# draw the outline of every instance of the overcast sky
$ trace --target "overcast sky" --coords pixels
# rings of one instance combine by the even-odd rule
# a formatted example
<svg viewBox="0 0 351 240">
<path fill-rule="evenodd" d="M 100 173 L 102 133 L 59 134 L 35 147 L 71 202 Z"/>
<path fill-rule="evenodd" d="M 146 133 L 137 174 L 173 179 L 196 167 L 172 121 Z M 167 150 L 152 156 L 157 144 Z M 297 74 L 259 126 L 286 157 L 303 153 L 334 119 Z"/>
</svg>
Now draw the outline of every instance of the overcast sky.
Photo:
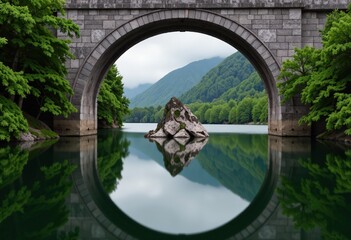
<svg viewBox="0 0 351 240">
<path fill-rule="evenodd" d="M 118 70 L 123 77 L 123 83 L 126 88 L 133 88 L 143 83 L 154 83 L 170 72 L 178 68 L 180 68 L 194 61 L 195 61 L 218 56 L 222 57 L 226 57 L 232 54 L 236 51 L 233 47 L 218 39 L 207 35 L 193 32 L 174 32 L 170 33 L 162 34 L 147 39 L 137 44 L 125 52 L 116 62 Z"/>
<path fill-rule="evenodd" d="M 123 177 L 119 182 L 116 190 L 110 194 L 111 199 L 115 202 L 118 207 L 131 218 L 145 226 L 158 231 L 177 234 L 182 233 L 197 233 L 216 228 L 228 222 L 242 212 L 249 205 L 248 201 L 243 199 L 238 195 L 222 186 L 213 186 L 202 183 L 193 182 L 180 174 L 174 177 L 162 166 L 152 159 L 141 159 L 132 153 L 123 162 L 123 169 L 122 173 Z M 202 179 L 212 177 L 203 173 Z M 197 163 L 190 162 L 190 165 Z"/>
</svg>

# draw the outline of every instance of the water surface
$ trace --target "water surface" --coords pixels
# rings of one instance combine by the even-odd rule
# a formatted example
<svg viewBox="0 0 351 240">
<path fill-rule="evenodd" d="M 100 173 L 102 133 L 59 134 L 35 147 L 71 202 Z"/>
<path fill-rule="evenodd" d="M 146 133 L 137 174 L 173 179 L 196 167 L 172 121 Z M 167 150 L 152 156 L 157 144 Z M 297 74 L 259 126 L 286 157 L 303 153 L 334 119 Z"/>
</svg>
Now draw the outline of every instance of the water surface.
<svg viewBox="0 0 351 240">
<path fill-rule="evenodd" d="M 196 233 L 211 230 L 228 222 L 239 214 L 250 204 L 262 185 L 267 167 L 267 135 L 263 134 L 267 132 L 267 126 L 249 126 L 231 125 L 230 127 L 205 125 L 210 134 L 209 140 L 202 144 L 199 153 L 194 156 L 181 168 L 180 173 L 173 176 L 172 172 L 168 172 L 166 168 L 171 159 L 166 160 L 164 150 L 160 144 L 151 142 L 143 137 L 144 133 L 151 129 L 155 129 L 156 124 L 125 124 L 122 133 L 129 143 L 129 154 L 123 160 L 123 168 L 117 188 L 111 192 L 110 196 L 117 206 L 130 217 L 139 223 L 154 230 L 175 234 L 186 233 Z M 197 151 L 193 145 L 181 143 L 180 147 L 191 148 L 179 152 Z M 248 128 L 257 134 L 237 134 L 241 132 L 247 132 Z M 236 151 L 236 154 L 227 154 L 226 151 Z M 252 166 L 256 168 L 257 172 L 250 171 Z M 252 154 L 245 156 L 251 148 Z"/>
<path fill-rule="evenodd" d="M 268 136 L 266 126 L 213 126 L 215 131 L 210 130 L 210 136 L 207 142 L 193 142 L 181 147 L 174 142 L 150 142 L 141 135 L 156 126 L 144 125 L 133 127 L 126 124 L 124 131 L 114 130 L 100 131 L 97 136 L 62 138 L 58 141 L 0 145 L 0 239 L 95 239 L 178 239 L 316 239 L 351 239 L 351 177 L 351 160 L 350 147 L 336 142 L 320 142 L 305 138 L 287 138 Z"/>
</svg>

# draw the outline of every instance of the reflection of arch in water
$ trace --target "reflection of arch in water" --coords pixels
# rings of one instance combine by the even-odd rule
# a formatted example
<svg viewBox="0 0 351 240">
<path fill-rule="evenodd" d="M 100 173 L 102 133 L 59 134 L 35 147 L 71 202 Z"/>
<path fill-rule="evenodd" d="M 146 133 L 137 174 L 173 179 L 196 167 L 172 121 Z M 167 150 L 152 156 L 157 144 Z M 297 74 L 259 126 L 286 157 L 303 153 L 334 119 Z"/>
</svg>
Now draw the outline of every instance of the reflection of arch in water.
<svg viewBox="0 0 351 240">
<path fill-rule="evenodd" d="M 244 239 L 254 234 L 263 227 L 278 207 L 278 202 L 274 190 L 277 184 L 279 175 L 284 174 L 289 172 L 289 167 L 283 167 L 286 165 L 285 161 L 289 158 L 291 147 L 288 143 L 296 143 L 300 142 L 290 138 L 286 139 L 278 137 L 276 138 L 270 137 L 269 168 L 262 187 L 256 197 L 249 206 L 237 217 L 228 223 L 216 229 L 203 233 L 187 235 L 177 235 L 158 232 L 145 227 L 135 222 L 118 209 L 105 192 L 100 184 L 96 165 L 97 153 L 97 141 L 95 135 L 81 140 L 77 138 L 73 139 L 75 141 L 83 141 L 76 145 L 81 149 L 80 158 L 80 171 L 76 171 L 73 177 L 75 184 L 77 190 L 92 215 L 107 231 L 118 239 L 211 239 L 226 239 L 232 237 L 236 239 Z M 75 144 L 69 143 L 69 147 Z M 283 150 L 289 147 L 288 151 Z"/>
</svg>

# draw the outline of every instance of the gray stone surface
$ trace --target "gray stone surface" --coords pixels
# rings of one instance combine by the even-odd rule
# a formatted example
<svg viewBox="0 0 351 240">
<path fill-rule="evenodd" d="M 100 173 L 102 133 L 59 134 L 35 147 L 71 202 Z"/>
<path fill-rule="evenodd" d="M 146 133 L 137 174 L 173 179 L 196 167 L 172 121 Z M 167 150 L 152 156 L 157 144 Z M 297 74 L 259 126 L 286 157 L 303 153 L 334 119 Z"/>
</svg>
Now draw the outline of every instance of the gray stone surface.
<svg viewBox="0 0 351 240">
<path fill-rule="evenodd" d="M 232 7 L 239 8 L 281 8 L 294 7 L 312 9 L 327 9 L 334 8 L 345 9 L 347 5 L 348 0 L 170 0 L 166 1 L 160 0 L 132 0 L 128 1 L 118 0 L 113 1 L 99 0 L 66 0 L 66 6 L 70 8 L 95 8 L 93 9 L 116 8 L 136 9 L 143 8 L 163 8 L 176 7 L 199 8 L 228 8 Z"/>
<path fill-rule="evenodd" d="M 144 136 L 147 138 L 158 138 L 162 137 L 169 138 L 206 138 L 209 136 L 206 129 L 203 126 L 198 120 L 196 116 L 184 105 L 176 98 L 173 96 L 165 106 L 163 118 L 161 120 L 158 124 L 156 130 L 151 130 Z"/>
<path fill-rule="evenodd" d="M 310 129 L 306 126 L 299 126 L 298 119 L 304 110 L 302 104 L 294 103 L 295 114 L 285 112 L 283 108 L 291 103 L 281 104 L 276 84 L 282 62 L 292 57 L 295 48 L 307 46 L 321 47 L 320 31 L 323 27 L 328 13 L 335 8 L 345 9 L 351 0 L 204 0 L 132 0 L 128 1 L 118 0 L 66 0 L 66 17 L 71 19 L 79 25 L 81 32 L 81 37 L 72 39 L 71 50 L 76 59 L 67 62 L 68 78 L 75 93 L 70 99 L 79 111 L 64 121 L 58 117 L 55 124 L 62 135 L 93 134 L 97 125 L 96 115 L 97 111 L 96 97 L 101 80 L 110 65 L 114 63 L 117 57 L 136 42 L 141 41 L 145 38 L 172 30 L 189 31 L 199 31 L 223 39 L 244 53 L 255 66 L 261 76 L 270 99 L 269 134 L 287 136 L 310 135 Z M 66 38 L 65 34 L 58 32 L 58 37 Z"/>
</svg>

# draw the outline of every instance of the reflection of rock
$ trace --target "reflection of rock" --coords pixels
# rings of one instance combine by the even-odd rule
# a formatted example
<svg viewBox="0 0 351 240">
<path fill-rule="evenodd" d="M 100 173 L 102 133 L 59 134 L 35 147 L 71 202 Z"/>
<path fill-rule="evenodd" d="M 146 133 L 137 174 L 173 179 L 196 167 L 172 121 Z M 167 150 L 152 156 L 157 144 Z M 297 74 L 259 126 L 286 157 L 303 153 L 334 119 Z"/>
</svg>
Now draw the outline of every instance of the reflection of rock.
<svg viewBox="0 0 351 240">
<path fill-rule="evenodd" d="M 196 116 L 184 105 L 176 98 L 172 97 L 165 107 L 164 114 L 163 118 L 157 126 L 156 130 L 149 131 L 145 136 L 147 138 L 193 138 L 205 138 L 209 136 L 206 130 L 198 120 Z"/>
<path fill-rule="evenodd" d="M 207 138 L 196 138 L 192 140 L 180 138 L 178 139 L 154 138 L 151 139 L 151 141 L 155 142 L 159 151 L 163 154 L 165 167 L 169 171 L 172 176 L 174 176 L 181 172 L 183 168 L 189 164 L 191 160 L 195 157 L 206 144 L 208 140 Z"/>
</svg>

